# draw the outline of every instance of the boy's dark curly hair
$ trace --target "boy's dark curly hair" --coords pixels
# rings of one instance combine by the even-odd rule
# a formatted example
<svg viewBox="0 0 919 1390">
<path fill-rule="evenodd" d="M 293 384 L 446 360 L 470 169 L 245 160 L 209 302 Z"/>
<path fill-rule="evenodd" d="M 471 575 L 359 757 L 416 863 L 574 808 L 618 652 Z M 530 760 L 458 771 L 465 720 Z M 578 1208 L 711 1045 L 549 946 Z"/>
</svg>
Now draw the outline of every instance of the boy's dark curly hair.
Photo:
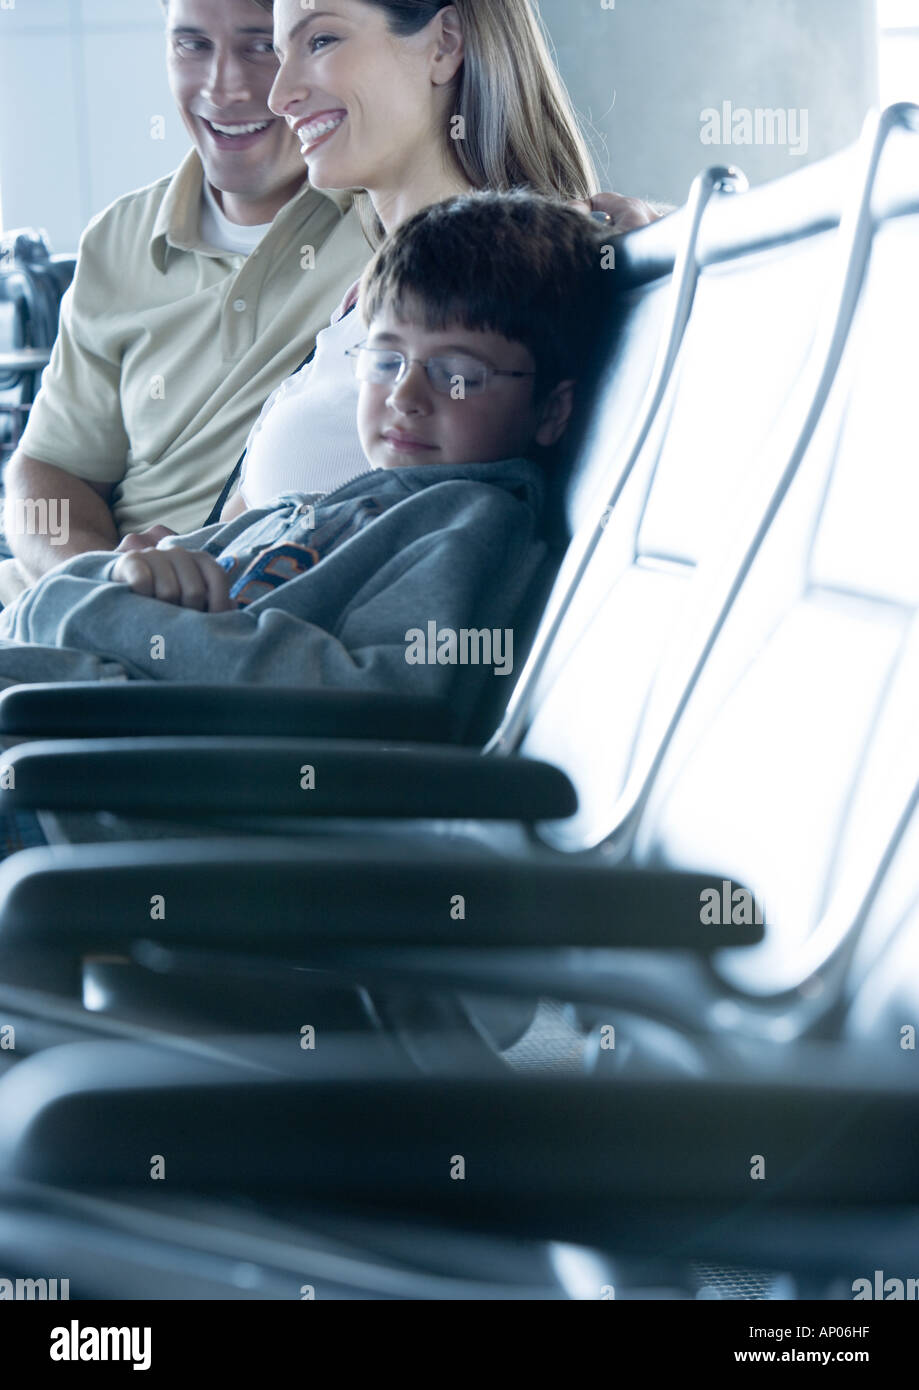
<svg viewBox="0 0 919 1390">
<path fill-rule="evenodd" d="M 559 202 L 521 190 L 502 193 L 486 191 L 457 196 L 427 208 L 408 219 L 381 245 L 361 281 L 360 310 L 368 326 L 384 305 L 391 306 L 399 318 L 422 323 L 428 331 L 443 331 L 453 322 L 470 330 L 493 331 L 527 346 L 535 359 L 537 399 L 562 380 L 581 377 L 595 357 L 609 312 L 613 275 L 605 267 L 612 259 L 603 252 L 609 233 L 584 213 Z"/>
</svg>

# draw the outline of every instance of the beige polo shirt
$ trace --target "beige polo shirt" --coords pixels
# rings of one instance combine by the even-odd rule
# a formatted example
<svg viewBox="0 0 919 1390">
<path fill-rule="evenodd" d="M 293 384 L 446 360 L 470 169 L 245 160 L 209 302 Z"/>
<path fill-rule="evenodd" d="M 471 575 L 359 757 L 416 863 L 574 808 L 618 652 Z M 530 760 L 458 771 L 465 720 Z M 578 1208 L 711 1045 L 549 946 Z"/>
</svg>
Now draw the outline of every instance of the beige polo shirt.
<svg viewBox="0 0 919 1390">
<path fill-rule="evenodd" d="M 19 446 L 25 453 L 87 480 L 115 484 L 112 510 L 121 535 L 162 522 L 180 533 L 202 526 L 236 462 L 265 400 L 312 350 L 315 338 L 372 255 L 348 195 L 325 195 L 307 186 L 279 212 L 259 245 L 248 257 L 219 250 L 201 241 L 203 168 L 193 150 L 174 175 L 120 199 L 91 221 L 81 240 L 75 281 L 62 301 L 59 336 Z M 18 586 L 4 574 L 0 598 L 7 603 Z"/>
</svg>

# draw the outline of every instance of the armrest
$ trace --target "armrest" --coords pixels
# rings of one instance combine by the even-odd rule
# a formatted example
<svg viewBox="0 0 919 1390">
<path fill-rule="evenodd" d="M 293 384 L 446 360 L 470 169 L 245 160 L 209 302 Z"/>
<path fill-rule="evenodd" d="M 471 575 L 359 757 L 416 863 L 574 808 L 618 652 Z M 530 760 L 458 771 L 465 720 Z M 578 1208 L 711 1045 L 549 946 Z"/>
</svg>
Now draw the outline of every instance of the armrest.
<svg viewBox="0 0 919 1390">
<path fill-rule="evenodd" d="M 438 955 L 456 948 L 671 948 L 707 953 L 761 941 L 763 925 L 715 927 L 700 922 L 701 893 L 722 876 L 669 870 L 627 869 L 549 854 L 513 860 L 473 849 L 411 844 L 399 839 L 323 839 L 319 842 L 227 840 L 58 847 L 22 851 L 0 865 L 0 947 L 4 950 L 119 951 L 139 939 L 173 947 L 291 959 L 311 958 L 317 948 L 436 947 Z M 151 896 L 166 899 L 163 919 L 151 920 Z M 270 912 L 266 912 L 266 883 L 270 884 Z M 463 916 L 453 910 L 461 896 Z"/>
<path fill-rule="evenodd" d="M 525 821 L 562 818 L 575 812 L 576 795 L 564 772 L 534 759 L 486 757 L 474 750 L 428 745 L 384 745 L 329 740 L 168 738 L 159 739 L 49 741 L 20 745 L 5 752 L 1 765 L 8 788 L 0 793 L 0 809 L 91 810 L 158 816 L 238 815 L 284 817 L 480 818 Z"/>
<path fill-rule="evenodd" d="M 322 1200 L 338 1196 L 417 1210 L 434 1207 L 456 1216 L 456 1187 L 445 1177 L 453 1154 L 463 1153 L 469 1180 L 461 1200 L 465 1222 L 483 1205 L 509 1223 L 541 1216 L 561 1239 L 564 1212 L 592 1226 L 595 1243 L 605 1240 L 623 1202 L 655 1210 L 659 1202 L 709 1203 L 731 1218 L 809 1202 L 824 1211 L 841 1202 L 879 1213 L 919 1201 L 919 1170 L 912 1160 L 919 1117 L 919 1087 L 888 1075 L 859 1078 L 858 1058 L 845 1054 L 815 1075 L 748 1075 L 692 1081 L 484 1075 L 479 1073 L 415 1075 L 385 1047 L 368 1046 L 366 1039 L 322 1038 L 314 1051 L 298 1051 L 294 1035 L 288 1073 L 254 1070 L 189 1052 L 114 1041 L 68 1044 L 23 1060 L 0 1079 L 0 1163 L 8 1176 L 68 1187 L 149 1186 L 150 1154 L 165 1154 L 175 1191 L 284 1191 Z M 751 1184 L 749 1156 L 766 1152 L 770 1181 Z M 708 1211 L 699 1214 L 698 1232 L 709 1235 Z"/>
<path fill-rule="evenodd" d="M 171 735 L 220 735 L 296 737 L 399 738 L 421 742 L 445 740 L 449 734 L 449 712 L 438 700 L 422 697 L 406 697 L 367 692 L 273 690 L 254 685 L 211 685 L 137 681 L 102 684 L 96 682 L 22 685 L 11 687 L 0 694 L 0 736 L 23 738 L 66 738 Z"/>
</svg>

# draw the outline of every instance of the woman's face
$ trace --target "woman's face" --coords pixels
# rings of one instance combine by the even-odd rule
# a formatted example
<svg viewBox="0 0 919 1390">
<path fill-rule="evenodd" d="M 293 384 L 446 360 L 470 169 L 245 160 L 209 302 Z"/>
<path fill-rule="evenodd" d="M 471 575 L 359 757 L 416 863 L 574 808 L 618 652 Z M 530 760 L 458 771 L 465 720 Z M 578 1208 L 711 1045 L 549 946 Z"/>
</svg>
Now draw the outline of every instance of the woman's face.
<svg viewBox="0 0 919 1390">
<path fill-rule="evenodd" d="M 364 0 L 315 0 L 309 9 L 298 0 L 275 0 L 275 45 L 281 66 L 269 98 L 270 109 L 285 119 L 298 136 L 311 183 L 318 188 L 383 190 L 406 186 L 413 178 L 443 161 L 444 131 L 452 102 L 449 85 L 462 63 L 462 45 L 450 34 L 443 10 L 417 34 L 401 38 L 389 32 L 387 11 Z"/>
</svg>

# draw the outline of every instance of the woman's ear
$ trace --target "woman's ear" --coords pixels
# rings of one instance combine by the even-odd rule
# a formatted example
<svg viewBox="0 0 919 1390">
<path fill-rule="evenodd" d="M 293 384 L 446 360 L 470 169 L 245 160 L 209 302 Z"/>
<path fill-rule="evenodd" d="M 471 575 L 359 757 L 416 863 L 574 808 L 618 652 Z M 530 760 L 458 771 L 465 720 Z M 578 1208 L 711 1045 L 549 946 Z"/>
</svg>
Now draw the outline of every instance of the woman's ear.
<svg viewBox="0 0 919 1390">
<path fill-rule="evenodd" d="M 432 69 L 432 80 L 435 86 L 446 85 L 453 81 L 461 67 L 465 56 L 465 49 L 461 19 L 458 10 L 451 4 L 438 12 L 433 22 L 439 27 L 435 30 L 436 46 Z"/>
<path fill-rule="evenodd" d="M 543 447 L 550 447 L 560 440 L 570 420 L 574 405 L 574 392 L 576 383 L 573 379 L 559 382 L 539 408 L 539 423 L 535 438 L 536 442 Z"/>
</svg>

